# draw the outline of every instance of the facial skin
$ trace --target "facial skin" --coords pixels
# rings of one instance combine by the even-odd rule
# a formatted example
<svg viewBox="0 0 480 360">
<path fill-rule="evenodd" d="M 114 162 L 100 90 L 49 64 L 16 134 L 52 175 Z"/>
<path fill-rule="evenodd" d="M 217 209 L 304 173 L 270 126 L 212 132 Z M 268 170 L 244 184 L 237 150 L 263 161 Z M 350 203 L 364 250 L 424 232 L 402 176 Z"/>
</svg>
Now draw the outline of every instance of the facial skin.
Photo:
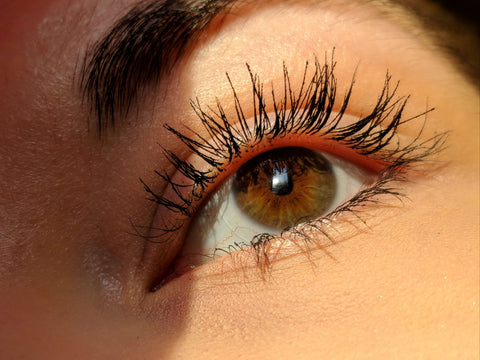
<svg viewBox="0 0 480 360">
<path fill-rule="evenodd" d="M 270 2 L 255 8 L 240 5 L 221 21 L 214 21 L 162 82 L 148 89 L 148 94 L 109 135 L 99 138 L 90 109 L 83 101 L 78 84 L 79 67 L 87 50 L 134 5 L 135 1 L 21 1 L 4 4 L 0 17 L 1 50 L 0 65 L 0 190 L 0 357 L 7 359 L 155 359 L 230 358 L 234 354 L 261 359 L 429 358 L 458 359 L 474 358 L 479 352 L 479 96 L 473 80 L 462 74 L 412 17 L 398 9 L 385 9 L 372 3 L 329 1 L 321 3 Z M 173 171 L 159 144 L 188 157 L 187 149 L 162 125 L 188 126 L 199 133 L 203 131 L 188 101 L 197 97 L 206 108 L 219 100 L 227 114 L 235 113 L 227 71 L 248 117 L 252 116 L 251 86 L 245 62 L 270 86 L 279 89 L 283 83 L 282 65 L 286 63 L 293 86 L 299 87 L 306 61 L 331 53 L 335 47 L 337 92 L 342 98 L 357 68 L 354 94 L 347 112 L 357 117 L 370 111 L 381 90 L 387 70 L 400 85 L 399 94 L 411 96 L 404 117 L 414 116 L 431 107 L 422 138 L 449 131 L 445 149 L 401 182 L 402 201 L 389 196 L 361 211 L 367 226 L 347 214 L 336 220 L 334 242 L 326 250 L 314 245 L 308 253 L 284 244 L 264 279 L 248 250 L 214 260 L 176 278 L 153 293 L 150 286 L 175 257 L 173 247 L 182 245 L 182 234 L 172 247 L 147 244 L 143 238 L 132 236 L 132 224 L 147 225 L 154 221 L 157 207 L 149 201 L 139 178 L 160 191 L 166 187 L 153 170 Z M 415 137 L 423 119 L 400 126 L 400 134 Z"/>
</svg>

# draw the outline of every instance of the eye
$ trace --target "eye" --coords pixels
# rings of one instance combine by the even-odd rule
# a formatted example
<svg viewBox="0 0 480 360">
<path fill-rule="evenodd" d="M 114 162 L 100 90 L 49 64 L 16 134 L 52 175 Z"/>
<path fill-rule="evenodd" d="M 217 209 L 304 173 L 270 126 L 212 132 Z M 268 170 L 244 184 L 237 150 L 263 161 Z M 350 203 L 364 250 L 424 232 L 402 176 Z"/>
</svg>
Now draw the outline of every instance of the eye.
<svg viewBox="0 0 480 360">
<path fill-rule="evenodd" d="M 244 163 L 230 179 L 226 180 L 198 211 L 196 217 L 191 224 L 181 256 L 184 262 L 192 266 L 208 262 L 218 250 L 227 250 L 240 244 L 246 245 L 257 235 L 263 233 L 277 234 L 285 229 L 307 221 L 316 219 L 327 214 L 356 194 L 362 186 L 370 185 L 376 178 L 376 174 L 335 156 L 301 147 L 284 147 L 265 152 Z"/>
<path fill-rule="evenodd" d="M 177 172 L 173 175 L 160 171 L 155 172 L 167 185 L 162 194 L 158 195 L 142 181 L 150 200 L 158 204 L 157 214 L 146 238 L 150 242 L 164 244 L 159 251 L 162 257 L 160 269 L 160 285 L 169 278 L 182 274 L 189 268 L 209 261 L 221 250 L 227 252 L 250 245 L 269 264 L 268 253 L 260 250 L 269 243 L 269 234 L 279 234 L 286 230 L 298 233 L 305 223 L 320 236 L 324 233 L 315 223 L 324 221 L 329 215 L 352 212 L 368 203 L 378 204 L 377 195 L 402 196 L 395 186 L 405 179 L 405 173 L 416 163 L 440 150 L 445 139 L 445 133 L 422 140 L 424 122 L 420 122 L 417 137 L 410 137 L 399 134 L 399 126 L 415 119 L 426 116 L 433 108 L 410 118 L 402 117 L 409 96 L 397 96 L 398 85 L 391 87 L 389 74 L 375 104 L 362 118 L 347 114 L 353 89 L 353 82 L 340 101 L 336 102 L 336 79 L 333 73 L 335 63 L 322 65 L 316 60 L 313 72 L 306 63 L 302 85 L 294 92 L 287 72 L 284 68 L 284 88 L 279 98 L 272 90 L 270 99 L 263 94 L 263 82 L 250 71 L 254 108 L 252 117 L 247 117 L 231 81 L 235 111 L 227 115 L 219 102 L 216 107 L 202 107 L 198 100 L 190 103 L 204 131 L 194 131 L 188 128 L 184 133 L 167 125 L 166 129 L 184 144 L 190 155 L 183 158 L 165 148 L 165 154 Z M 169 262 L 171 268 L 165 276 Z"/>
</svg>

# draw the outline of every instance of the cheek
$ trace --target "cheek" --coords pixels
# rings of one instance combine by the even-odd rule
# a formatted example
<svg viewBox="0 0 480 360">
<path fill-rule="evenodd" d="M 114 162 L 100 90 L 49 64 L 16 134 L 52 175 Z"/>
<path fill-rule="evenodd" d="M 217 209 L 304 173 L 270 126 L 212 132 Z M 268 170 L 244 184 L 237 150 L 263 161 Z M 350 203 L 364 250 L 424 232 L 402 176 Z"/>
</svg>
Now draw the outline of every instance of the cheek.
<svg viewBox="0 0 480 360">
<path fill-rule="evenodd" d="M 57 295 L 49 289 L 36 287 L 31 287 L 27 289 L 12 289 L 6 294 L 1 294 L 0 309 L 0 316 L 2 320 L 2 326 L 0 331 L 2 342 L 2 355 L 6 358 L 31 358 L 34 351 L 37 358 L 60 358 L 61 354 L 67 356 L 68 351 L 77 351 L 81 349 L 81 353 L 95 345 L 85 335 L 82 329 L 85 325 L 78 322 L 77 315 L 92 319 L 92 314 L 85 312 L 81 314 L 71 314 L 66 303 L 58 302 L 54 299 Z"/>
<path fill-rule="evenodd" d="M 76 358 L 86 359 L 97 358 L 105 359 L 109 358 L 122 359 L 135 358 L 142 352 L 142 339 L 151 333 L 133 317 L 108 309 L 105 304 L 94 303 L 95 296 L 79 288 L 62 289 L 49 286 L 42 286 L 38 280 L 35 285 L 24 288 L 18 286 L 11 286 L 8 293 L 0 292 L 0 316 L 2 323 L 0 330 L 0 342 L 2 358 L 9 359 L 70 359 L 74 353 Z"/>
<path fill-rule="evenodd" d="M 315 353 L 317 358 L 350 358 L 359 353 L 371 354 L 373 358 L 385 358 L 397 348 L 406 358 L 424 350 L 442 359 L 452 349 L 475 349 L 478 313 L 478 210 L 460 206 L 467 203 L 469 195 L 478 195 L 477 182 L 466 174 L 459 178 L 465 179 L 454 192 L 448 179 L 441 183 L 436 179 L 413 185 L 409 192 L 409 200 L 405 203 L 372 211 L 369 228 L 351 238 L 341 230 L 343 237 L 330 246 L 313 252 L 308 256 L 296 255 L 274 263 L 266 281 L 261 280 L 255 267 L 224 273 L 220 276 L 208 274 L 208 267 L 198 269 L 191 274 L 196 283 L 189 296 L 193 300 L 179 317 L 188 319 L 188 331 L 180 333 L 181 345 L 173 354 L 192 354 L 214 348 L 217 354 L 225 355 L 242 352 L 248 358 L 267 353 L 265 357 L 295 357 L 300 348 L 302 354 Z M 192 281 L 192 277 L 182 277 L 164 288 L 166 293 L 183 292 L 182 284 Z M 261 339 L 267 339 L 269 344 L 267 349 Z M 214 338 L 204 334 L 218 334 Z"/>
</svg>

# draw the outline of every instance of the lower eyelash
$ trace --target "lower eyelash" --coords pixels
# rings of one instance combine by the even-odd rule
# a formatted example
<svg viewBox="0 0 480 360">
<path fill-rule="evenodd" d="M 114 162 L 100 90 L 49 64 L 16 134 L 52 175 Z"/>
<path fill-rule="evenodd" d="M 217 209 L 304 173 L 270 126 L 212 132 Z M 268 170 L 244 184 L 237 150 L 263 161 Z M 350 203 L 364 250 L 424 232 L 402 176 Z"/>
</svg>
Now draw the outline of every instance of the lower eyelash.
<svg viewBox="0 0 480 360">
<path fill-rule="evenodd" d="M 216 178 L 236 159 L 241 158 L 244 152 L 262 143 L 293 134 L 298 135 L 318 136 L 345 146 L 370 159 L 385 164 L 375 184 L 363 190 L 323 218 L 307 222 L 305 226 L 329 236 L 322 224 L 341 213 L 348 212 L 355 214 L 365 205 L 378 202 L 378 195 L 390 195 L 398 198 L 404 196 L 392 183 L 404 181 L 406 173 L 412 166 L 441 150 L 446 138 L 446 133 L 436 135 L 424 141 L 420 139 L 422 129 L 410 143 L 402 145 L 397 140 L 397 131 L 400 125 L 422 117 L 426 120 L 433 107 L 413 117 L 403 119 L 403 112 L 409 96 L 397 96 L 398 82 L 392 87 L 390 74 L 386 74 L 384 85 L 376 104 L 370 113 L 352 124 L 342 125 L 341 121 L 348 107 L 355 81 L 355 75 L 339 107 L 336 103 L 337 82 L 334 75 L 335 63 L 333 55 L 329 63 L 327 59 L 323 65 L 315 58 L 313 75 L 309 76 L 310 64 L 306 63 L 300 90 L 296 94 L 291 86 L 288 71 L 285 65 L 283 74 L 284 90 L 280 99 L 272 90 L 271 95 L 274 116 L 267 112 L 268 107 L 263 84 L 247 64 L 252 86 L 253 125 L 248 123 L 233 84 L 228 75 L 236 111 L 232 118 L 227 115 L 218 101 L 215 108 L 203 108 L 198 99 L 191 101 L 191 105 L 207 134 L 208 139 L 187 128 L 188 136 L 167 124 L 165 128 L 174 135 L 193 153 L 205 162 L 207 170 L 197 168 L 168 149 L 163 148 L 166 157 L 186 181 L 187 185 L 174 182 L 166 172 L 154 171 L 176 194 L 176 201 L 157 194 L 141 179 L 149 200 L 184 219 L 161 228 L 147 227 L 148 235 L 143 235 L 143 227 L 134 226 L 135 234 L 151 242 L 168 242 L 183 226 L 183 222 L 195 214 L 208 187 L 215 183 Z M 269 234 L 259 234 L 248 244 L 235 244 L 235 250 L 250 246 L 256 250 L 258 263 L 269 264 L 267 245 L 274 236 Z M 308 242 L 309 238 L 306 232 L 290 227 L 274 238 L 281 238 L 285 231 L 294 231 Z M 216 249 L 229 252 L 234 249 Z M 341 109 L 334 114 L 333 108 Z"/>
<path fill-rule="evenodd" d="M 302 243 L 296 242 L 297 248 L 308 256 L 311 248 L 312 243 L 330 256 L 327 247 L 336 244 L 336 236 L 332 234 L 332 230 L 338 233 L 331 221 L 343 213 L 350 213 L 364 225 L 368 225 L 362 216 L 362 209 L 368 205 L 380 205 L 384 202 L 379 197 L 387 195 L 401 200 L 407 196 L 394 184 L 406 181 L 404 163 L 400 162 L 391 165 L 384 169 L 375 183 L 368 187 L 359 191 L 356 195 L 327 214 L 319 218 L 302 222 L 299 229 L 296 224 L 286 228 L 279 234 L 259 233 L 248 243 L 240 242 L 230 246 L 226 249 L 217 247 L 211 257 L 215 258 L 217 252 L 230 254 L 237 251 L 241 251 L 248 247 L 253 248 L 256 260 L 262 277 L 264 277 L 280 248 L 284 241 L 291 243 L 291 234 L 295 235 Z M 422 153 L 421 157 L 414 161 L 420 161 L 424 158 L 440 150 L 444 140 L 441 136 L 432 140 L 432 147 Z M 274 240 L 281 241 L 280 245 L 270 249 L 268 245 Z M 311 236 L 312 232 L 322 235 L 323 240 L 329 240 L 326 244 L 316 236 Z"/>
</svg>

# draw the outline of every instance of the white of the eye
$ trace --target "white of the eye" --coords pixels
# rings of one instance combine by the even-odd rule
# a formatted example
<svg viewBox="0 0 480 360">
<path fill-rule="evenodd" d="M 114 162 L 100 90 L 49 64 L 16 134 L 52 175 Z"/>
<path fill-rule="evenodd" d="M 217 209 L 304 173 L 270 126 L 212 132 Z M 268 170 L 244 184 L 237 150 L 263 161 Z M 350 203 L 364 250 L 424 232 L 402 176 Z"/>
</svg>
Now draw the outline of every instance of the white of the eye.
<svg viewBox="0 0 480 360">
<path fill-rule="evenodd" d="M 255 221 L 245 214 L 238 206 L 231 188 L 233 180 L 229 179 L 207 202 L 206 206 L 200 210 L 190 227 L 182 254 L 189 255 L 212 255 L 217 248 L 228 250 L 228 247 L 238 244 L 249 244 L 255 235 L 262 233 L 277 234 L 280 230 L 266 226 Z M 330 212 L 351 198 L 365 185 L 372 182 L 374 175 L 349 162 L 328 154 L 321 153 L 330 162 L 336 183 L 336 193 L 331 206 L 326 212 Z M 208 258 L 202 261 L 200 256 L 198 262 L 206 262 Z"/>
</svg>

